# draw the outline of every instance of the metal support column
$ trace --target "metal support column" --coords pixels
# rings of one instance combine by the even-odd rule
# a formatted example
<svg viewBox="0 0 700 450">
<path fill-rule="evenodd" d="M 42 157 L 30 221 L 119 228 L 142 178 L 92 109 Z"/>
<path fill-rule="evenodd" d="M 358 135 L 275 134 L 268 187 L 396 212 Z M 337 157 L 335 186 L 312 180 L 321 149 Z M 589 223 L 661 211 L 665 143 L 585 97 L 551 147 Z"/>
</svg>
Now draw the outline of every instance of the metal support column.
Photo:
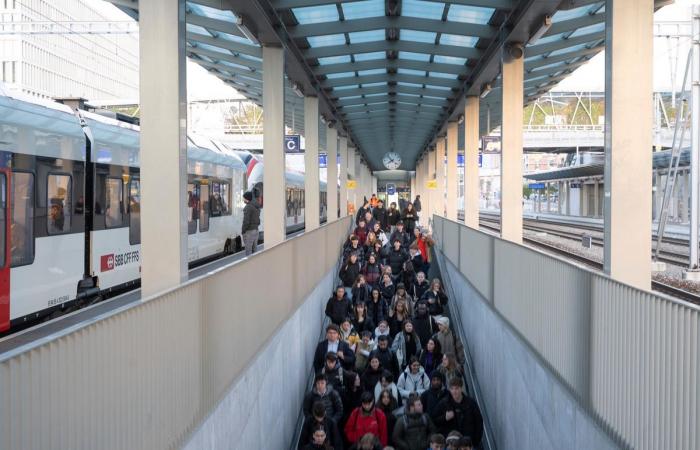
<svg viewBox="0 0 700 450">
<path fill-rule="evenodd" d="M 305 175 L 304 179 L 305 187 L 305 228 L 306 232 L 312 231 L 320 226 L 320 196 L 319 151 L 319 118 L 318 110 L 319 101 L 317 97 L 307 96 L 304 100 L 305 138 Z"/>
<path fill-rule="evenodd" d="M 648 225 L 651 218 L 652 129 L 653 123 L 652 93 L 653 35 L 653 0 L 606 0 L 606 32 L 605 159 L 604 270 L 615 279 L 642 289 L 649 289 L 651 284 L 650 256 L 651 252 L 651 229 Z M 640 177 L 633 174 L 646 174 Z"/>
<path fill-rule="evenodd" d="M 436 181 L 437 187 L 436 192 L 434 212 L 439 215 L 445 217 L 445 200 L 446 174 L 445 160 L 447 143 L 447 137 L 439 138 L 436 150 L 436 158 L 435 162 L 436 166 Z"/>
<path fill-rule="evenodd" d="M 140 5 L 140 44 L 141 166 L 141 280 L 142 299 L 177 285 L 187 279 L 187 238 L 188 234 L 187 183 L 187 135 L 186 122 L 187 104 L 185 50 L 185 0 L 154 0 Z"/>
<path fill-rule="evenodd" d="M 550 193 L 549 195 L 550 189 L 550 184 L 551 183 L 547 182 L 545 184 L 545 188 L 546 208 L 546 212 L 549 213 L 550 213 Z"/>
<path fill-rule="evenodd" d="M 446 218 L 456 221 L 458 220 L 458 204 L 457 204 L 459 185 L 457 166 L 458 140 L 458 122 L 448 122 L 447 137 L 446 179 Z"/>
<path fill-rule="evenodd" d="M 357 191 L 359 183 L 357 175 L 356 165 L 355 161 L 356 159 L 356 155 L 355 148 L 348 145 L 346 151 L 347 171 L 348 175 L 347 178 L 348 180 L 352 179 L 355 183 L 355 189 L 347 189 L 347 200 L 354 208 L 356 212 L 359 207 L 357 203 Z"/>
<path fill-rule="evenodd" d="M 691 132 L 691 173 L 690 178 L 691 190 L 690 197 L 691 205 L 689 244 L 690 248 L 690 268 L 698 268 L 700 263 L 698 252 L 699 239 L 698 230 L 700 223 L 700 5 L 692 5 L 692 52 L 691 85 L 691 115 L 692 119 Z"/>
<path fill-rule="evenodd" d="M 563 182 L 559 181 L 557 183 L 558 192 L 557 193 L 557 200 L 558 198 L 557 205 L 557 213 L 561 215 L 562 213 L 563 192 Z"/>
<path fill-rule="evenodd" d="M 339 206 L 338 201 L 338 162 L 337 158 L 338 148 L 338 144 L 337 129 L 327 125 L 326 132 L 327 167 L 327 193 L 328 215 L 328 222 L 338 219 Z"/>
<path fill-rule="evenodd" d="M 594 186 L 594 210 L 593 217 L 596 218 L 600 217 L 599 191 L 599 187 L 600 183 L 596 179 Z"/>
<path fill-rule="evenodd" d="M 464 126 L 465 139 L 464 160 L 464 215 L 465 225 L 475 229 L 479 229 L 479 219 L 480 187 L 478 162 L 479 132 L 479 96 L 470 96 L 466 98 L 464 115 L 465 119 Z"/>
<path fill-rule="evenodd" d="M 503 51 L 502 60 L 502 141 L 501 186 L 501 236 L 505 239 L 518 243 L 522 242 L 523 181 L 523 109 L 524 57 L 516 58 L 512 57 L 506 47 Z"/>
<path fill-rule="evenodd" d="M 435 188 L 436 164 L 436 156 L 438 153 L 437 149 L 440 145 L 441 140 L 444 144 L 444 139 L 438 137 L 436 148 L 431 148 L 428 153 L 427 164 L 427 174 L 426 178 L 428 183 L 431 183 L 431 188 L 427 190 L 428 209 L 429 223 L 431 223 L 433 215 L 437 212 L 437 189 Z"/>
<path fill-rule="evenodd" d="M 284 117 L 284 49 L 280 47 L 263 46 L 263 121 L 264 125 L 263 144 L 263 152 L 265 167 L 263 178 L 264 184 L 264 193 L 263 222 L 265 247 L 269 248 L 285 240 L 286 230 L 285 160 L 284 143 L 285 128 Z"/>
<path fill-rule="evenodd" d="M 339 171 L 340 197 L 339 203 L 341 217 L 348 215 L 348 196 L 347 185 L 348 175 L 347 177 L 348 157 L 347 138 L 342 135 L 339 139 L 339 151 L 338 149 L 340 173 Z"/>
</svg>

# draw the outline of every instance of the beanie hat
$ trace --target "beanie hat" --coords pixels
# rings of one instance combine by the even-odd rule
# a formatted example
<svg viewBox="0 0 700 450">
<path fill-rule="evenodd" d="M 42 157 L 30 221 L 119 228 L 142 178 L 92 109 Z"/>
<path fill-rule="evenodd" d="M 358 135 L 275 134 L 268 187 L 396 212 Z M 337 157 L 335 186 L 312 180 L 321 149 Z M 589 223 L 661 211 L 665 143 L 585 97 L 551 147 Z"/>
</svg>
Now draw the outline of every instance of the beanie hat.
<svg viewBox="0 0 700 450">
<path fill-rule="evenodd" d="M 449 318 L 443 316 L 435 320 L 440 325 L 442 325 L 449 328 Z"/>
<path fill-rule="evenodd" d="M 243 195 L 244 199 L 250 201 L 252 201 L 253 196 L 251 192 L 250 191 L 246 191 Z"/>
</svg>

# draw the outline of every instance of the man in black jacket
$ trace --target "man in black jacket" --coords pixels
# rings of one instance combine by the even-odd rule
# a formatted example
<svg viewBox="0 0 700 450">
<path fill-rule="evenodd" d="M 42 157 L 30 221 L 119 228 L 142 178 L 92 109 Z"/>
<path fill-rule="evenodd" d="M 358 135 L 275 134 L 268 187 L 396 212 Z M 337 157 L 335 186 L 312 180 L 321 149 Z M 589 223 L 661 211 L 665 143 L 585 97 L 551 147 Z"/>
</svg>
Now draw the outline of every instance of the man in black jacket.
<svg viewBox="0 0 700 450">
<path fill-rule="evenodd" d="M 311 410 L 311 416 L 307 416 L 304 421 L 299 440 L 298 446 L 298 450 L 302 450 L 312 440 L 314 426 L 321 425 L 326 432 L 329 441 L 334 450 L 343 450 L 343 441 L 337 425 L 333 420 L 326 416 L 326 409 L 323 401 L 318 401 L 313 403 Z"/>
<path fill-rule="evenodd" d="M 426 448 L 429 442 L 429 438 L 435 431 L 435 426 L 428 415 L 424 413 L 423 406 L 420 398 L 415 394 L 411 394 L 405 408 L 406 413 L 402 417 L 398 419 L 393 432 L 393 441 L 399 450 L 422 450 Z"/>
<path fill-rule="evenodd" d="M 378 347 L 370 353 L 369 360 L 376 356 L 379 360 L 382 367 L 391 372 L 397 381 L 401 372 L 396 355 L 389 347 L 389 338 L 382 334 L 378 339 Z"/>
<path fill-rule="evenodd" d="M 421 400 L 425 410 L 429 415 L 433 416 L 436 408 L 440 401 L 446 398 L 448 394 L 444 384 L 444 375 L 436 369 L 431 376 L 431 384 L 430 388 L 421 394 Z"/>
<path fill-rule="evenodd" d="M 472 439 L 475 447 L 479 446 L 482 438 L 483 430 L 483 419 L 478 406 L 474 400 L 464 395 L 462 378 L 456 377 L 449 382 L 449 395 L 438 403 L 434 410 L 432 417 L 440 432 L 446 435 L 451 431 L 455 430 Z"/>
<path fill-rule="evenodd" d="M 335 295 L 331 296 L 326 305 L 325 311 L 325 315 L 329 317 L 333 324 L 340 325 L 345 318 L 352 315 L 353 313 L 352 303 L 346 294 L 344 286 L 338 286 L 335 291 Z"/>
<path fill-rule="evenodd" d="M 310 392 L 306 394 L 303 404 L 303 409 L 305 417 L 311 417 L 312 413 L 312 407 L 314 403 L 318 402 L 322 403 L 326 412 L 326 417 L 331 418 L 337 425 L 343 417 L 343 408 L 342 401 L 339 394 L 327 383 L 327 379 L 325 374 L 317 374 L 314 381 L 314 386 Z"/>
<path fill-rule="evenodd" d="M 403 221 L 399 220 L 396 224 L 396 228 L 393 232 L 390 237 L 390 242 L 393 246 L 393 242 L 397 239 L 399 239 L 403 248 L 406 249 L 410 246 L 410 237 L 405 230 Z"/>
<path fill-rule="evenodd" d="M 409 260 L 409 256 L 405 249 L 402 246 L 400 239 L 397 238 L 392 240 L 393 248 L 387 253 L 386 260 L 387 264 L 391 267 L 393 276 L 398 277 L 402 273 L 405 262 Z"/>
<path fill-rule="evenodd" d="M 388 233 L 386 234 L 393 233 L 397 224 L 400 219 L 401 213 L 396 207 L 396 203 L 392 202 L 389 209 L 388 209 L 386 214 L 387 216 L 387 220 L 388 230 L 384 230 Z"/>
<path fill-rule="evenodd" d="M 329 324 L 326 329 L 326 339 L 318 343 L 314 357 L 314 369 L 317 373 L 324 367 L 326 356 L 329 352 L 334 352 L 338 359 L 340 359 L 342 366 L 347 370 L 354 368 L 355 362 L 355 356 L 348 343 L 340 339 L 340 330 L 338 326 L 334 324 Z"/>
<path fill-rule="evenodd" d="M 387 211 L 384 207 L 383 201 L 379 199 L 378 205 L 373 211 L 373 216 L 376 222 L 380 224 L 381 229 L 386 231 L 388 230 L 387 225 Z"/>
<path fill-rule="evenodd" d="M 365 214 L 366 212 L 370 212 L 371 214 L 370 204 L 369 200 L 365 199 L 362 207 L 358 208 L 355 221 L 356 225 L 359 225 L 359 222 L 361 218 L 365 218 Z"/>
<path fill-rule="evenodd" d="M 248 191 L 243 194 L 245 205 L 243 212 L 243 219 L 241 232 L 242 238 L 245 248 L 245 255 L 247 256 L 255 252 L 257 244 L 259 231 L 258 230 L 260 223 L 260 209 L 256 202 L 253 199 L 252 192 Z"/>
</svg>

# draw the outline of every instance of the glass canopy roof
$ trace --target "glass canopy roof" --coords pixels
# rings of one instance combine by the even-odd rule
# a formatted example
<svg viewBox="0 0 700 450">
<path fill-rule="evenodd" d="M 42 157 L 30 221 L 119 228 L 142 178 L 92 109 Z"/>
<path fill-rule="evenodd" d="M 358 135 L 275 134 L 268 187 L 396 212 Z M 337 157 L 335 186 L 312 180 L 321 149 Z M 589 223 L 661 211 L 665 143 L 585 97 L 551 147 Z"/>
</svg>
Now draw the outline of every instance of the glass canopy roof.
<svg viewBox="0 0 700 450">
<path fill-rule="evenodd" d="M 373 169 L 381 169 L 381 156 L 388 150 L 399 151 L 410 167 L 450 116 L 472 74 L 478 73 L 500 28 L 509 17 L 515 0 L 353 0 L 345 1 L 321 0 L 268 0 L 281 19 L 288 35 L 313 73 L 313 82 L 330 102 L 335 118 L 348 132 Z M 235 12 L 206 6 L 219 3 L 209 0 L 187 1 L 187 55 L 208 70 L 258 104 L 262 104 L 262 49 L 237 26 Z M 604 48 L 604 1 L 578 0 L 572 4 L 582 6 L 552 12 L 552 27 L 536 42 L 528 43 L 525 49 L 525 103 L 542 95 Z M 493 92 L 482 100 L 482 115 L 489 111 L 489 125 L 493 128 L 500 123 L 500 80 L 497 75 L 490 83 Z M 303 111 L 303 101 L 287 88 L 286 98 Z"/>
</svg>

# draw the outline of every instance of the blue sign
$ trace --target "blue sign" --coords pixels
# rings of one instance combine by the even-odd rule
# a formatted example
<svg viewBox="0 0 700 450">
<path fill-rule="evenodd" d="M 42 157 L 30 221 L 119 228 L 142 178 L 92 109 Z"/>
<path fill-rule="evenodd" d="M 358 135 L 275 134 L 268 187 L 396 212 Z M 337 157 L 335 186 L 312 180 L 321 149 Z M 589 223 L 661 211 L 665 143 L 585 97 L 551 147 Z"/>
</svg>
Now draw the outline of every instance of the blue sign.
<svg viewBox="0 0 700 450">
<path fill-rule="evenodd" d="M 483 154 L 484 153 L 480 152 L 478 154 L 478 167 L 481 168 L 483 163 Z"/>
<path fill-rule="evenodd" d="M 320 153 L 319 156 L 319 167 L 322 168 L 327 168 L 327 156 L 329 156 L 325 153 Z"/>
<path fill-rule="evenodd" d="M 545 183 L 531 183 L 527 186 L 531 189 L 544 189 L 545 187 Z"/>
<path fill-rule="evenodd" d="M 301 136 L 297 134 L 295 135 L 285 135 L 285 153 L 302 153 L 301 144 Z"/>
<path fill-rule="evenodd" d="M 388 195 L 392 195 L 396 194 L 396 185 L 394 184 L 388 184 L 386 185 L 387 193 Z"/>
<path fill-rule="evenodd" d="M 464 154 L 460 153 L 458 153 L 457 156 L 457 167 L 464 167 Z"/>
</svg>

